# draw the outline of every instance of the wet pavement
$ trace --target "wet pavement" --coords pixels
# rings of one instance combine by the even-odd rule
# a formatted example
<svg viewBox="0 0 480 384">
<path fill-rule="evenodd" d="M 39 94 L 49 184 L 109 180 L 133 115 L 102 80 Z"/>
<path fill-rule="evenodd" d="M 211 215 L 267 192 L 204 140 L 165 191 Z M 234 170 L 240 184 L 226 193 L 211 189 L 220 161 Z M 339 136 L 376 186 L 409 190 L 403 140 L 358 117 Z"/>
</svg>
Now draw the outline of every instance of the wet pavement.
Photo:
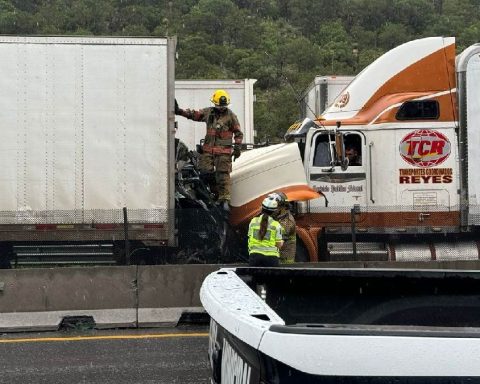
<svg viewBox="0 0 480 384">
<path fill-rule="evenodd" d="M 207 354 L 208 342 L 208 326 L 133 330 L 97 331 L 93 330 L 46 333 L 4 334 L 0 335 L 0 383 L 16 384 L 25 383 L 87 383 L 118 384 L 127 383 L 132 384 L 161 383 L 204 384 L 209 383 L 209 370 Z"/>
</svg>

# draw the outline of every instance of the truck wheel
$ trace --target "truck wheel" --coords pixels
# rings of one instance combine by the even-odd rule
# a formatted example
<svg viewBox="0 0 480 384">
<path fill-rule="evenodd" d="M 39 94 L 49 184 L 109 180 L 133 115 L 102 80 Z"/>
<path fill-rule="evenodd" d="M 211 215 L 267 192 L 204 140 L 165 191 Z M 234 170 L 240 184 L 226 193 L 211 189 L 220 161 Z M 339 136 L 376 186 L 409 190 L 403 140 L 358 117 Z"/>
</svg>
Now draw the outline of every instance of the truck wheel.
<svg viewBox="0 0 480 384">
<path fill-rule="evenodd" d="M 296 245 L 296 249 L 295 262 L 309 262 L 310 260 L 308 252 L 305 246 L 301 240 L 297 238 Z"/>
</svg>

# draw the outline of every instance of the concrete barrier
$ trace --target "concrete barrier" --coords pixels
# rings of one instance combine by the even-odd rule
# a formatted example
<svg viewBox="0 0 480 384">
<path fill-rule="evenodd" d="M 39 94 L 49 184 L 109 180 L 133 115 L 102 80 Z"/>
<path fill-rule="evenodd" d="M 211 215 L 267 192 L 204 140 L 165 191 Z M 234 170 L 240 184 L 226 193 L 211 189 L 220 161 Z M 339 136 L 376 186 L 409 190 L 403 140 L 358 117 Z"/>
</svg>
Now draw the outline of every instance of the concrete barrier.
<svg viewBox="0 0 480 384">
<path fill-rule="evenodd" d="M 138 270 L 138 326 L 143 327 L 173 325 L 177 324 L 182 314 L 190 312 L 202 312 L 204 311 L 201 305 L 199 295 L 200 288 L 205 277 L 210 273 L 222 267 L 221 265 L 169 265 L 165 266 L 140 266 Z"/>
<path fill-rule="evenodd" d="M 432 269 L 455 270 L 480 270 L 480 260 L 459 260 L 437 261 L 432 261 L 408 261 L 404 262 L 388 261 L 338 261 L 328 262 L 306 263 L 295 263 L 290 266 L 294 268 L 377 268 L 381 269 L 385 268 L 390 269 Z M 286 267 L 291 267 L 287 265 Z"/>
<path fill-rule="evenodd" d="M 0 291 L 0 331 L 19 330 L 56 330 L 63 318 L 70 316 L 92 316 L 98 327 L 105 328 L 115 326 L 136 326 L 137 316 L 135 307 L 137 294 L 136 281 L 137 267 L 124 267 L 60 268 L 0 270 L 0 285 L 4 287 Z"/>
<path fill-rule="evenodd" d="M 0 270 L 0 332 L 32 330 L 57 330 L 62 320 L 67 317 L 89 316 L 93 318 L 97 328 L 170 326 L 177 324 L 182 314 L 204 312 L 199 299 L 199 291 L 204 278 L 210 273 L 222 267 L 222 265 L 165 265 L 161 266 L 85 267 Z M 291 267 L 350 268 L 362 268 L 467 269 L 480 270 L 480 261 L 450 262 L 412 262 L 408 263 L 382 262 L 345 262 L 306 264 L 296 264 Z"/>
<path fill-rule="evenodd" d="M 221 265 L 168 265 L 164 266 L 138 266 L 55 268 L 0 270 L 0 332 L 32 330 L 57 330 L 65 317 L 92 316 L 97 328 L 167 326 L 176 325 L 183 314 L 190 312 L 203 312 L 199 298 L 199 291 L 204 277 L 215 270 L 220 269 Z"/>
</svg>

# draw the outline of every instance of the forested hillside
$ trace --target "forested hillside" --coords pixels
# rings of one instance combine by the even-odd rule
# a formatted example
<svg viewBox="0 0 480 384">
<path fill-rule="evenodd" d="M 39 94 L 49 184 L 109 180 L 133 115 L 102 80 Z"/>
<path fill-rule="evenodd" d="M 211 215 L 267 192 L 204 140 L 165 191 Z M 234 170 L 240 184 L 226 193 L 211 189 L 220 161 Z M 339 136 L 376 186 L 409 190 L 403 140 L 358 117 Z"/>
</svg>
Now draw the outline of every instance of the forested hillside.
<svg viewBox="0 0 480 384">
<path fill-rule="evenodd" d="M 282 137 L 285 130 L 298 115 L 297 95 L 319 74 L 355 74 L 384 52 L 406 41 L 419 37 L 445 35 L 457 37 L 457 51 L 480 40 L 480 0 L 164 0 L 0 0 L 0 34 L 57 34 L 152 36 L 176 35 L 178 40 L 177 79 L 212 79 L 253 78 L 258 79 L 256 86 L 255 124 L 261 141 L 268 137 Z"/>
</svg>

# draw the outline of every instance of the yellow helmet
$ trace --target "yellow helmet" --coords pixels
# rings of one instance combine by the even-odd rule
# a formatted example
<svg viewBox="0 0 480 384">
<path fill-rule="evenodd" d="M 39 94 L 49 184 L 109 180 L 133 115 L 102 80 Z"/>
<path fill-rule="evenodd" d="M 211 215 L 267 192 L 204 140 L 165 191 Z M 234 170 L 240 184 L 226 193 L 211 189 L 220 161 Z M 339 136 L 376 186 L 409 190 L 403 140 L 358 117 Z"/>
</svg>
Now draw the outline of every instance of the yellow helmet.
<svg viewBox="0 0 480 384">
<path fill-rule="evenodd" d="M 230 97 L 228 93 L 224 90 L 216 90 L 212 96 L 211 100 L 210 101 L 216 106 L 228 106 L 230 103 Z"/>
</svg>

